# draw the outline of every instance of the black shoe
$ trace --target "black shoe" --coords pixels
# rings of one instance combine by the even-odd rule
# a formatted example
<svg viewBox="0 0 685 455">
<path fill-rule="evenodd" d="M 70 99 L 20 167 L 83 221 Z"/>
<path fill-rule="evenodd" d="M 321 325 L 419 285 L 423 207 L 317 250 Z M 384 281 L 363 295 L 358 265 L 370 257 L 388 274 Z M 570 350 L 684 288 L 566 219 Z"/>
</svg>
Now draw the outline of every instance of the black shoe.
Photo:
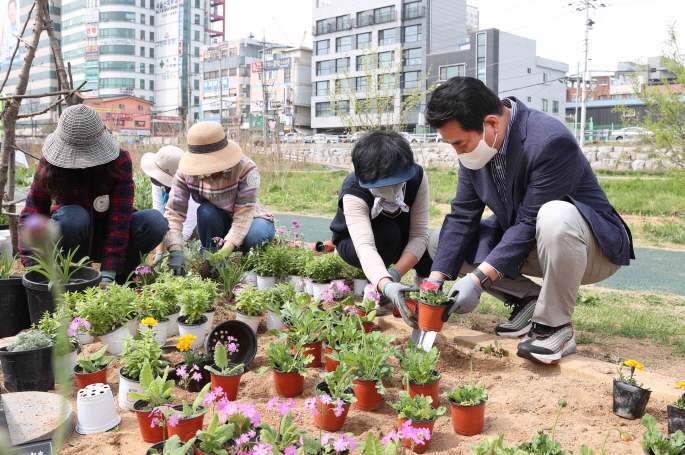
<svg viewBox="0 0 685 455">
<path fill-rule="evenodd" d="M 540 363 L 549 364 L 557 364 L 563 356 L 570 354 L 576 351 L 576 345 L 573 328 L 571 322 L 557 327 L 552 327 L 536 323 L 533 323 L 532 328 L 523 340 L 519 343 L 517 351 L 518 356 L 524 358 Z"/>
<path fill-rule="evenodd" d="M 526 335 L 532 327 L 532 318 L 538 298 L 538 296 L 533 296 L 522 299 L 513 297 L 503 304 L 512 307 L 512 312 L 507 322 L 498 324 L 495 328 L 495 332 L 498 336 L 516 338 Z"/>
</svg>

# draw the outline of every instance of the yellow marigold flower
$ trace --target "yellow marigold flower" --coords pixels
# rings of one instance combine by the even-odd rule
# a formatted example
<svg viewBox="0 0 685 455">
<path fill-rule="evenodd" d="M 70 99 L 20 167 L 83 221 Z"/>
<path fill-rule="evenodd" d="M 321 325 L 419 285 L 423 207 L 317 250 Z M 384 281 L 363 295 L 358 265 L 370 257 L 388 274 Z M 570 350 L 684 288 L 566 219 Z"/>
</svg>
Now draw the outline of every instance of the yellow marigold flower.
<svg viewBox="0 0 685 455">
<path fill-rule="evenodd" d="M 190 334 L 186 334 L 180 338 L 177 344 L 177 348 L 182 352 L 187 351 L 191 348 L 191 344 L 196 341 L 197 338 L 198 337 Z"/>
<path fill-rule="evenodd" d="M 636 369 L 640 371 L 644 371 L 644 365 L 635 360 L 630 360 L 630 359 L 624 361 L 624 365 L 635 368 Z"/>
<path fill-rule="evenodd" d="M 676 389 L 684 389 L 685 391 L 685 381 L 681 382 L 676 382 Z"/>
<path fill-rule="evenodd" d="M 151 317 L 147 317 L 142 320 L 141 323 L 149 327 L 152 327 L 158 324 L 158 321 Z"/>
</svg>

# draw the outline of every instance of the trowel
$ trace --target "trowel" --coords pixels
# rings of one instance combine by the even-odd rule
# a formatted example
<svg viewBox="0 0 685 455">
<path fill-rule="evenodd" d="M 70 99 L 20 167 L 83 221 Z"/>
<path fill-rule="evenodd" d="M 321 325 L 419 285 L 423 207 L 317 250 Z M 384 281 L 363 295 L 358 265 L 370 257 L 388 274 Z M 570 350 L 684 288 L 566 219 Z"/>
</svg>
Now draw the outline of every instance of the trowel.
<svg viewBox="0 0 685 455">
<path fill-rule="evenodd" d="M 425 351 L 430 351 L 433 345 L 438 332 L 426 331 L 419 328 L 415 328 L 412 332 L 411 339 L 415 344 L 416 346 L 420 345 Z"/>
</svg>

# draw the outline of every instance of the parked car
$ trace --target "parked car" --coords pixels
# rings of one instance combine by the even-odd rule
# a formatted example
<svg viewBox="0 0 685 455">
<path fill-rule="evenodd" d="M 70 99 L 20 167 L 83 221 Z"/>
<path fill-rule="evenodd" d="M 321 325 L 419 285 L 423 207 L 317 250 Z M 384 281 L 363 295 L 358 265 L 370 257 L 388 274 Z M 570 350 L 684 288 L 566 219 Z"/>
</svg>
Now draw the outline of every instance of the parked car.
<svg viewBox="0 0 685 455">
<path fill-rule="evenodd" d="M 359 131 L 357 132 L 356 132 L 349 137 L 349 142 L 351 143 L 355 143 L 359 138 L 367 132 L 363 131 Z"/>
<path fill-rule="evenodd" d="M 323 134 L 319 133 L 321 134 L 315 134 L 313 137 L 313 142 L 316 143 L 338 143 L 339 141 L 338 137 L 336 136 L 329 135 Z"/>
<path fill-rule="evenodd" d="M 304 135 L 302 138 L 302 142 L 305 143 L 314 143 L 314 139 L 313 135 Z"/>
<path fill-rule="evenodd" d="M 620 129 L 611 131 L 609 134 L 609 139 L 618 140 L 638 140 L 642 137 L 653 136 L 652 132 L 644 128 L 638 127 L 627 127 Z"/>
<path fill-rule="evenodd" d="M 300 135 L 296 133 L 286 133 L 282 138 L 282 142 L 287 143 L 296 143 L 303 142 L 303 136 Z"/>
</svg>

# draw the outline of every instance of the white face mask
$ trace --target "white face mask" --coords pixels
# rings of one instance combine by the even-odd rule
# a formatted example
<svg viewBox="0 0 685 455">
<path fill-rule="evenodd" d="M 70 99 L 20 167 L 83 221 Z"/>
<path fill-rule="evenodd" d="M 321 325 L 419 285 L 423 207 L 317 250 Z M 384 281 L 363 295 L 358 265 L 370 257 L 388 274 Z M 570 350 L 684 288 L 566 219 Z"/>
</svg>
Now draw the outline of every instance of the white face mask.
<svg viewBox="0 0 685 455">
<path fill-rule="evenodd" d="M 408 212 L 409 208 L 404 202 L 404 191 L 406 182 L 405 182 L 386 187 L 372 188 L 368 189 L 375 198 L 373 206 L 371 209 L 371 218 L 374 219 L 384 211 L 388 213 L 394 213 L 400 210 L 403 212 Z"/>
<path fill-rule="evenodd" d="M 405 183 L 400 183 L 391 186 L 374 188 L 369 188 L 369 190 L 373 196 L 382 198 L 389 202 L 395 202 L 396 198 L 404 196 L 402 194 Z"/>
<path fill-rule="evenodd" d="M 498 151 L 494 147 L 490 147 L 485 141 L 485 124 L 484 126 L 483 137 L 472 152 L 458 154 L 458 159 L 461 165 L 469 169 L 474 170 L 480 169 L 486 165 Z M 493 146 L 496 142 L 497 138 L 497 133 L 493 142 Z"/>
</svg>

